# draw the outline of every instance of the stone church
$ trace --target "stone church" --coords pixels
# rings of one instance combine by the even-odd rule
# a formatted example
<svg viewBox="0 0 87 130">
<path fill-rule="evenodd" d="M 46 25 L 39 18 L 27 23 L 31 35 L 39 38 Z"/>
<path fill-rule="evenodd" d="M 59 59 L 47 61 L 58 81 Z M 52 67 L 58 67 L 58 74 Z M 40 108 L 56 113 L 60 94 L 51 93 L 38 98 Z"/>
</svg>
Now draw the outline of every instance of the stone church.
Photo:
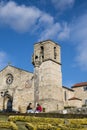
<svg viewBox="0 0 87 130">
<path fill-rule="evenodd" d="M 62 86 L 62 80 L 61 61 L 61 49 L 60 45 L 50 40 L 45 40 L 47 41 L 44 41 L 34 44 L 34 53 L 32 57 L 32 63 L 34 66 L 34 72 L 32 73 L 29 72 L 11 65 L 9 65 L 4 68 L 0 72 L 0 94 L 1 92 L 0 99 L 0 110 L 6 110 L 10 108 L 13 110 L 19 111 L 24 113 L 26 112 L 26 108 L 30 101 L 31 102 L 32 102 L 34 108 L 35 108 L 37 103 L 40 103 L 46 112 L 52 111 L 63 110 L 65 106 L 71 106 L 80 107 L 84 104 L 87 104 L 87 91 L 83 91 L 86 90 L 87 82 L 77 84 L 72 86 L 72 88 L 67 88 L 69 87 Z"/>
</svg>

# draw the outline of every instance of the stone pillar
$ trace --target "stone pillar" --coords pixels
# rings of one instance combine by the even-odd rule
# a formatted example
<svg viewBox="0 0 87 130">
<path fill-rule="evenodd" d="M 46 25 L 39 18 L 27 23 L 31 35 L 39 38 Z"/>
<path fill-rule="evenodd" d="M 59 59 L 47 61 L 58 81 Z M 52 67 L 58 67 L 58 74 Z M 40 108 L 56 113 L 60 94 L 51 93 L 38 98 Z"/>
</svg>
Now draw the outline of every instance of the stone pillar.
<svg viewBox="0 0 87 130">
<path fill-rule="evenodd" d="M 34 80 L 34 104 L 36 107 L 36 103 L 40 102 L 39 101 L 39 67 L 35 67 Z"/>
</svg>

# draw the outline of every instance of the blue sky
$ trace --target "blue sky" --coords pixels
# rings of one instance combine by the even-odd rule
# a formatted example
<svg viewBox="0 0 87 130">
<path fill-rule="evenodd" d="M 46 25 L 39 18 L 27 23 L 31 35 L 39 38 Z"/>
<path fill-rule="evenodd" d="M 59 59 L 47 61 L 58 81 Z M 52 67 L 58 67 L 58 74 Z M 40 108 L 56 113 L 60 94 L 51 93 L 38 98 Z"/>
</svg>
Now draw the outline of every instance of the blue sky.
<svg viewBox="0 0 87 130">
<path fill-rule="evenodd" d="M 86 82 L 87 80 L 87 0 L 12 0 L 0 0 L 0 70 L 5 67 L 8 63 L 9 62 L 14 66 L 21 68 L 28 71 L 33 72 L 33 66 L 31 62 L 31 57 L 33 53 L 33 51 L 34 43 L 45 40 L 50 39 L 60 44 L 61 48 L 62 70 L 63 85 L 69 87 L 76 83 L 82 82 Z"/>
</svg>

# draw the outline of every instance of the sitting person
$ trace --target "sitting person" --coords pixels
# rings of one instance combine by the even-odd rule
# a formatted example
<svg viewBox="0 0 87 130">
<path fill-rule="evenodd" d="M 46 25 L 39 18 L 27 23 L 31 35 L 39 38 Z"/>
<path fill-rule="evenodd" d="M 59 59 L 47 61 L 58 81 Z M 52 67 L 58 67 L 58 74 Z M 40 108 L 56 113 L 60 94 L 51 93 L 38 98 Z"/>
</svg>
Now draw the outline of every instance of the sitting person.
<svg viewBox="0 0 87 130">
<path fill-rule="evenodd" d="M 42 112 L 42 108 L 40 104 L 37 104 L 37 106 L 35 112 L 35 113 L 39 113 Z"/>
<path fill-rule="evenodd" d="M 29 103 L 29 105 L 27 107 L 27 113 L 35 113 L 33 112 L 32 103 Z"/>
</svg>

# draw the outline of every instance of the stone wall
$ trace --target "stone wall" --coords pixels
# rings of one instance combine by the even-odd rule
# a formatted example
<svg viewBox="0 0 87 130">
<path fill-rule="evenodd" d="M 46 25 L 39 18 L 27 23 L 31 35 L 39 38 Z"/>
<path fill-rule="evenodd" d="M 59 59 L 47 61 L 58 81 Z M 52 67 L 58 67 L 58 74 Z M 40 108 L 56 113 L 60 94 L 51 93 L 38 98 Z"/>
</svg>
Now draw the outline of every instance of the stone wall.
<svg viewBox="0 0 87 130">
<path fill-rule="evenodd" d="M 78 107 L 79 108 L 80 107 L 81 109 L 82 105 L 82 101 L 80 100 L 69 100 L 68 103 L 69 101 L 69 106 Z"/>
<path fill-rule="evenodd" d="M 63 96 L 64 106 L 70 106 L 69 101 L 70 98 L 74 97 L 74 90 L 73 90 L 69 88 L 63 87 Z M 73 106 L 73 104 L 70 105 Z"/>
<path fill-rule="evenodd" d="M 1 71 L 0 76 L 0 92 L 1 92 L 5 93 L 3 92 L 8 91 L 8 94 L 12 96 L 13 98 L 13 108 L 14 110 L 18 110 L 20 106 L 23 109 L 25 109 L 29 102 L 34 102 L 34 89 L 33 78 L 33 74 L 16 68 L 11 66 L 7 66 L 4 70 Z M 13 80 L 12 83 L 8 83 L 6 81 L 8 77 L 6 76 L 9 74 L 11 74 L 13 76 Z M 3 98 L 4 97 L 0 96 L 0 102 L 3 102 Z M 2 109 L 3 105 L 3 103 L 0 103 L 0 109 Z M 6 108 L 8 106 L 5 106 L 5 110 Z M 9 81 L 10 82 L 10 78 Z"/>
<path fill-rule="evenodd" d="M 85 103 L 85 100 L 87 100 L 87 89 L 85 92 L 84 89 L 85 86 L 80 86 L 82 87 L 77 87 L 72 89 L 75 91 L 75 96 L 76 96 L 80 99 L 82 99 L 82 105 L 86 104 Z"/>
</svg>

